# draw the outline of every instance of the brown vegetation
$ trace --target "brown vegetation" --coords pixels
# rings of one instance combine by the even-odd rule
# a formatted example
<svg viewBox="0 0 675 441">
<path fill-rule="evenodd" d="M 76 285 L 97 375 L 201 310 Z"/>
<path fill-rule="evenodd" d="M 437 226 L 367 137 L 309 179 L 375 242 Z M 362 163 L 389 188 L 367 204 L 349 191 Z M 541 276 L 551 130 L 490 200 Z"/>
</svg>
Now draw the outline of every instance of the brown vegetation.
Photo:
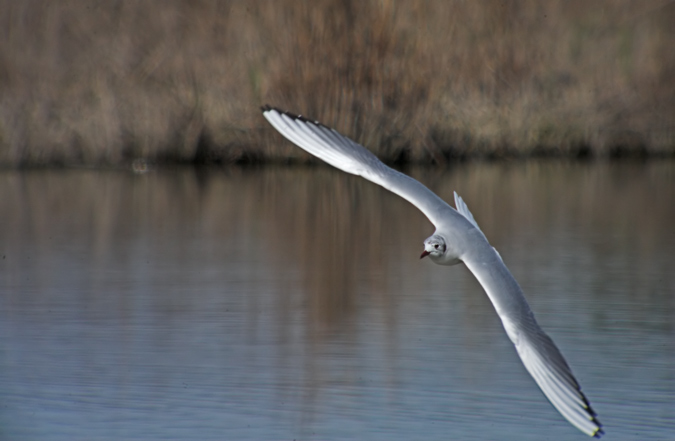
<svg viewBox="0 0 675 441">
<path fill-rule="evenodd" d="M 675 154 L 675 3 L 666 1 L 636 1 L 462 2 L 321 0 L 317 1 L 127 1 L 107 2 L 26 0 L 21 2 L 0 0 L 0 163 L 6 166 L 52 164 L 120 164 L 137 158 L 191 162 L 258 160 L 307 160 L 305 153 L 274 136 L 257 109 L 265 102 L 318 119 L 353 137 L 389 161 L 442 162 L 458 157 L 518 155 L 568 155 Z"/>
</svg>

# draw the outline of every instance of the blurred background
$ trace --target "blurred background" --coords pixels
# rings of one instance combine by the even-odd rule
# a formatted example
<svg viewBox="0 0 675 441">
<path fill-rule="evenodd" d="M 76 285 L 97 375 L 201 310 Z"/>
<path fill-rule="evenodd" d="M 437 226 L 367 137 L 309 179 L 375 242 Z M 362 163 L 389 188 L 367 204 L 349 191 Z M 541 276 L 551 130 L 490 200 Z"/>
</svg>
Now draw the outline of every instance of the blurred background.
<svg viewBox="0 0 675 441">
<path fill-rule="evenodd" d="M 670 1 L 506 1 L 462 2 L 321 0 L 317 1 L 90 1 L 0 0 L 0 164 L 7 166 L 63 164 L 120 164 L 137 159 L 185 162 L 307 161 L 307 155 L 286 143 L 269 143 L 271 131 L 258 113 L 259 106 L 267 103 L 317 119 L 359 140 L 389 162 L 446 162 L 455 158 L 518 156 L 616 156 L 673 155 L 675 151 L 675 4 Z"/>
</svg>

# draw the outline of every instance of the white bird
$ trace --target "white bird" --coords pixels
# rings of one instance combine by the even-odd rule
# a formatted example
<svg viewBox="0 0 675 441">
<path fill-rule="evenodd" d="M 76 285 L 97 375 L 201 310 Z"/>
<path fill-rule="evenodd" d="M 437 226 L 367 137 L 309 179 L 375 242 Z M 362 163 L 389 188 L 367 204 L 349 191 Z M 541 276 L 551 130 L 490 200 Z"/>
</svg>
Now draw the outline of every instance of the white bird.
<svg viewBox="0 0 675 441">
<path fill-rule="evenodd" d="M 424 241 L 424 250 L 420 257 L 429 256 L 433 262 L 443 265 L 465 264 L 483 287 L 501 319 L 506 332 L 526 368 L 551 403 L 569 422 L 587 435 L 599 438 L 604 434 L 602 427 L 563 356 L 552 340 L 539 326 L 518 284 L 502 260 L 498 252 L 491 246 L 461 197 L 454 193 L 456 210 L 418 181 L 387 166 L 367 149 L 323 124 L 266 105 L 261 111 L 269 123 L 285 137 L 306 151 L 333 166 L 350 174 L 358 175 L 383 187 L 405 199 L 418 208 L 434 225 L 437 231 Z"/>
</svg>

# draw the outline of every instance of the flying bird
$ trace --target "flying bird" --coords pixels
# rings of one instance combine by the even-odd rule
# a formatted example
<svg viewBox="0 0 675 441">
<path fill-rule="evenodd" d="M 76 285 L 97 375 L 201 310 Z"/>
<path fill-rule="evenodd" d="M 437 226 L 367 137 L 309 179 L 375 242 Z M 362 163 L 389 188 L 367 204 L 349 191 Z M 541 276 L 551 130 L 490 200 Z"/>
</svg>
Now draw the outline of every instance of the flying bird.
<svg viewBox="0 0 675 441">
<path fill-rule="evenodd" d="M 381 186 L 405 199 L 419 209 L 429 219 L 436 229 L 434 233 L 424 241 L 424 249 L 420 258 L 429 257 L 435 264 L 450 265 L 464 263 L 477 279 L 487 294 L 501 320 L 507 335 L 514 345 L 522 363 L 554 407 L 573 425 L 587 435 L 599 438 L 604 434 L 601 425 L 565 359 L 553 341 L 540 327 L 520 287 L 504 263 L 500 255 L 490 244 L 463 200 L 460 196 L 454 193 L 455 209 L 418 181 L 387 166 L 366 148 L 321 123 L 268 106 L 261 107 L 264 117 L 283 136 L 312 155 L 345 172 L 360 176 Z"/>
</svg>

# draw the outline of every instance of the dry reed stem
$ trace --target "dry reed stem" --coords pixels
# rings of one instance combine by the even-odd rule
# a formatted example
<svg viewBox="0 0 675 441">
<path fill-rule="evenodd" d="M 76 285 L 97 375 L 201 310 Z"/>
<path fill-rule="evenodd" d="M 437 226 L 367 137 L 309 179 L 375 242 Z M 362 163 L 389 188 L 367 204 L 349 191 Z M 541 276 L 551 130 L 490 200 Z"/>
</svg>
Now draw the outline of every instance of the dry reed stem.
<svg viewBox="0 0 675 441">
<path fill-rule="evenodd" d="M 314 2 L 276 1 L 175 1 L 64 2 L 0 0 L 0 164 L 7 166 L 69 164 L 121 164 L 136 158 L 185 162 L 226 162 L 247 160 L 306 161 L 309 157 L 271 132 L 259 115 L 258 106 L 267 102 L 323 121 L 360 141 L 388 161 L 439 162 L 473 156 L 675 154 L 675 59 L 674 42 L 675 3 L 659 1 L 641 2 L 627 0 L 588 3 L 583 1 L 463 2 L 319 0 Z"/>
</svg>

